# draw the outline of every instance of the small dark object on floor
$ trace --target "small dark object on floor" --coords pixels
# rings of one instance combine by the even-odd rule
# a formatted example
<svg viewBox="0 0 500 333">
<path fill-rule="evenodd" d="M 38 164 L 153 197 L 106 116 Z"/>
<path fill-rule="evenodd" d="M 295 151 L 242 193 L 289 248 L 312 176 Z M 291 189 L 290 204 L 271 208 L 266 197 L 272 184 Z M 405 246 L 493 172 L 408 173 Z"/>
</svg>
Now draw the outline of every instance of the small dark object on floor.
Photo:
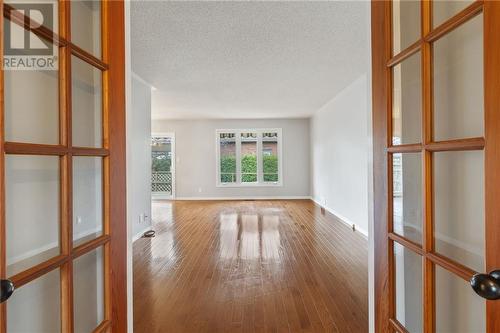
<svg viewBox="0 0 500 333">
<path fill-rule="evenodd" d="M 143 235 L 143 237 L 150 238 L 155 236 L 155 231 L 153 230 L 148 230 L 150 231 L 146 231 Z"/>
</svg>

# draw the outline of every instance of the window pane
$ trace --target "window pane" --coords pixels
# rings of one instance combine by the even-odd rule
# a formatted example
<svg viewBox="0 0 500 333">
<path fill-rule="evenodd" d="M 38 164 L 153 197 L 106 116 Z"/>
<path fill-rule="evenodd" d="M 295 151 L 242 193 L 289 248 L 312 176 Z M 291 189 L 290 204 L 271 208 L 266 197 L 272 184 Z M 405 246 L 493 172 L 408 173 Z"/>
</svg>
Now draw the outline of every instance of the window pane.
<svg viewBox="0 0 500 333">
<path fill-rule="evenodd" d="M 59 78 L 56 61 L 53 67 L 40 65 L 37 69 L 29 67 L 16 66 L 15 63 L 19 63 L 28 57 L 33 58 L 25 49 L 17 48 L 10 50 L 6 44 L 4 52 L 4 96 L 5 118 L 5 137 L 6 141 L 48 144 L 59 144 Z M 3 36 L 5 43 L 9 43 L 14 47 L 27 47 L 24 43 L 25 31 L 22 27 L 5 19 L 5 27 L 10 29 L 9 36 Z M 47 47 L 51 54 L 44 56 L 37 56 L 37 59 L 45 59 L 57 54 L 57 47 L 47 42 Z M 28 38 L 38 40 L 40 48 L 45 41 L 31 33 Z M 17 4 L 25 8 L 26 4 Z"/>
<path fill-rule="evenodd" d="M 102 192 L 102 157 L 73 157 L 73 237 L 74 245 L 76 246 L 102 235 L 103 227 L 103 212 L 102 203 L 103 199 Z"/>
<path fill-rule="evenodd" d="M 88 1 L 77 0 L 79 1 L 71 1 L 71 39 L 74 44 L 83 49 L 91 53 L 98 58 L 101 58 L 101 7 L 100 9 L 101 2 L 92 0 Z"/>
<path fill-rule="evenodd" d="M 419 52 L 404 61 L 393 68 L 393 94 L 392 117 L 392 145 L 418 143 L 421 141 L 422 96 L 421 73 L 421 57 Z"/>
<path fill-rule="evenodd" d="M 104 279 L 103 248 L 100 247 L 76 259 L 73 264 L 74 290 L 74 317 L 75 333 L 80 333 L 93 332 L 96 327 L 104 320 Z"/>
<path fill-rule="evenodd" d="M 421 243 L 422 225 L 422 165 L 420 153 L 408 153 L 406 154 L 393 154 L 393 228 L 394 232 L 415 242 Z"/>
<path fill-rule="evenodd" d="M 471 288 L 470 284 L 452 273 L 436 265 L 435 272 L 435 276 L 436 328 L 436 332 L 450 333 L 455 332 L 486 332 L 486 301 L 475 293 Z"/>
<path fill-rule="evenodd" d="M 257 182 L 257 133 L 241 133 L 241 181 L 244 183 Z"/>
<path fill-rule="evenodd" d="M 433 26 L 436 27 L 443 23 L 459 12 L 464 9 L 472 3 L 473 3 L 473 0 L 449 0 L 445 1 L 441 0 L 432 2 L 433 8 L 432 12 L 433 16 Z"/>
<path fill-rule="evenodd" d="M 58 268 L 48 273 L 17 289 L 10 298 L 7 304 L 7 333 L 61 332 L 60 322 L 61 314 L 61 300 L 60 295 L 61 291 L 60 280 L 60 272 Z"/>
<path fill-rule="evenodd" d="M 435 250 L 439 253 L 459 262 L 477 271 L 481 272 L 485 270 L 485 207 L 484 186 L 485 182 L 484 171 L 484 151 L 458 151 L 456 152 L 444 152 L 434 153 L 434 216 Z"/>
<path fill-rule="evenodd" d="M 220 151 L 220 183 L 236 183 L 236 142 L 234 133 L 219 133 Z"/>
<path fill-rule="evenodd" d="M 423 286 L 422 281 L 422 257 L 401 245 L 395 242 L 394 245 L 395 284 L 396 308 L 396 319 L 411 333 L 415 333 L 422 332 L 422 290 Z"/>
<path fill-rule="evenodd" d="M 16 9 L 16 11 L 44 27 L 58 34 L 59 23 L 58 20 L 58 0 L 13 0 L 4 2 Z M 30 33 L 30 38 L 36 38 L 31 40 L 30 43 L 35 48 L 41 48 L 39 37 L 35 37 L 36 34 Z M 11 29 L 14 27 L 8 27 Z"/>
<path fill-rule="evenodd" d="M 59 157 L 51 156 L 7 155 L 5 164 L 6 210 L 6 235 L 7 275 L 11 276 L 60 254 L 59 241 L 59 190 L 60 186 L 59 175 Z"/>
<path fill-rule="evenodd" d="M 262 148 L 263 178 L 265 182 L 279 182 L 279 173 L 278 150 L 278 133 L 274 132 L 268 133 L 263 133 L 262 138 Z"/>
<path fill-rule="evenodd" d="M 484 79 L 483 70 L 483 15 L 478 15 L 435 42 L 433 46 L 434 72 L 433 80 L 434 94 L 434 136 L 436 141 L 474 137 L 480 137 L 484 135 L 484 90 L 483 83 Z"/>
<path fill-rule="evenodd" d="M 72 122 L 73 146 L 90 147 L 102 147 L 102 75 L 101 71 L 72 55 Z"/>
<path fill-rule="evenodd" d="M 420 13 L 421 5 L 419 0 L 394 0 L 392 4 L 393 41 L 393 55 L 395 55 L 417 41 L 420 37 L 421 32 L 420 23 L 421 25 Z"/>
</svg>

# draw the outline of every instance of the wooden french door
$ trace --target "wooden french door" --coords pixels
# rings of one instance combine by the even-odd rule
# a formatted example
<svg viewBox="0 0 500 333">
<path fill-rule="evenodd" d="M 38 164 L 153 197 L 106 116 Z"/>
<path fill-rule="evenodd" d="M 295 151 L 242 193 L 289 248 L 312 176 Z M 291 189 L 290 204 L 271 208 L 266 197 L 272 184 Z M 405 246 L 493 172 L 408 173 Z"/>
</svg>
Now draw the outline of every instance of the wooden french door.
<svg viewBox="0 0 500 333">
<path fill-rule="evenodd" d="M 376 332 L 500 332 L 500 299 L 500 272 L 493 272 L 500 268 L 500 3 L 496 1 L 372 1 L 372 47 L 375 223 L 375 276 Z"/>
<path fill-rule="evenodd" d="M 2 281 L 2 302 L 0 306 L 0 332 L 126 332 L 126 240 L 125 153 L 125 114 L 124 5 L 122 1 L 13 1 L 0 1 L 0 25 L 1 29 L 0 60 L 3 65 L 0 74 L 0 275 Z"/>
</svg>

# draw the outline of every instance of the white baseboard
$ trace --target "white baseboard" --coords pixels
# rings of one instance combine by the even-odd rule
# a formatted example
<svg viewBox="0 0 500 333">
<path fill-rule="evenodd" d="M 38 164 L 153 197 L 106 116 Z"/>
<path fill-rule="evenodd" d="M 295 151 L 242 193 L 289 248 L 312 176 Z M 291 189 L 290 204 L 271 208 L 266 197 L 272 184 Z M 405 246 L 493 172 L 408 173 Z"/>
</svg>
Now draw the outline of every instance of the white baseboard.
<svg viewBox="0 0 500 333">
<path fill-rule="evenodd" d="M 160 195 L 154 194 L 151 196 L 152 200 L 174 200 L 175 198 L 175 196 L 169 195 Z"/>
<path fill-rule="evenodd" d="M 230 201 L 251 200 L 305 200 L 312 198 L 309 196 L 252 196 L 250 197 L 177 197 L 173 200 L 182 201 Z"/>
<path fill-rule="evenodd" d="M 317 204 L 319 206 L 323 208 L 336 217 L 343 223 L 350 227 L 350 228 L 355 227 L 355 231 L 359 231 L 359 232 L 364 238 L 368 239 L 368 232 L 357 225 L 354 224 L 354 223 L 344 216 L 343 216 L 334 210 L 328 207 L 326 207 L 321 204 L 317 200 L 312 197 L 311 196 L 311 200 Z"/>
<path fill-rule="evenodd" d="M 147 231 L 151 230 L 152 228 L 152 226 L 148 226 L 146 227 L 135 235 L 133 236 L 132 241 L 133 242 L 134 242 L 142 237 L 143 234 Z"/>
</svg>

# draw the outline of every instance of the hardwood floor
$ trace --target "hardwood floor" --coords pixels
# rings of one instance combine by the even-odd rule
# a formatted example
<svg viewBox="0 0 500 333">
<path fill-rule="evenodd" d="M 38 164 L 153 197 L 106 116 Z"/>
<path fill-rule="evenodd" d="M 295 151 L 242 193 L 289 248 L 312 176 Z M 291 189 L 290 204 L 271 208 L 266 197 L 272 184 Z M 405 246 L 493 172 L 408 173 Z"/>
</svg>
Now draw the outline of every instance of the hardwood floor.
<svg viewBox="0 0 500 333">
<path fill-rule="evenodd" d="M 159 201 L 153 203 L 153 218 L 156 237 L 149 239 L 142 238 L 134 243 L 134 332 L 368 332 L 368 320 L 367 241 L 359 234 L 308 200 L 286 201 L 179 201 L 175 202 Z"/>
</svg>

